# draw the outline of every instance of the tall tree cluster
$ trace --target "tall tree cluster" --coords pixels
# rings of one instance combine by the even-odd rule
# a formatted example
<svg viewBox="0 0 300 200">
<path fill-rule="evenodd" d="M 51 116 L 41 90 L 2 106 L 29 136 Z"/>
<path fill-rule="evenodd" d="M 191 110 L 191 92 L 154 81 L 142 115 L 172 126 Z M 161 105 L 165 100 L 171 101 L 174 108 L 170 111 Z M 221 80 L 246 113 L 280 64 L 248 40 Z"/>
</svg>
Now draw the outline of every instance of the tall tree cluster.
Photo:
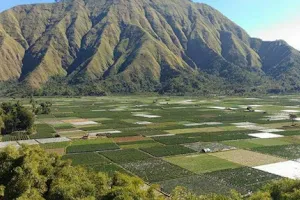
<svg viewBox="0 0 300 200">
<path fill-rule="evenodd" d="M 29 134 L 33 133 L 34 129 L 34 115 L 31 111 L 24 107 L 18 102 L 16 103 L 2 103 L 0 107 L 0 125 L 1 133 L 4 134 L 8 134 L 12 133 L 16 131 L 25 131 Z"/>
</svg>

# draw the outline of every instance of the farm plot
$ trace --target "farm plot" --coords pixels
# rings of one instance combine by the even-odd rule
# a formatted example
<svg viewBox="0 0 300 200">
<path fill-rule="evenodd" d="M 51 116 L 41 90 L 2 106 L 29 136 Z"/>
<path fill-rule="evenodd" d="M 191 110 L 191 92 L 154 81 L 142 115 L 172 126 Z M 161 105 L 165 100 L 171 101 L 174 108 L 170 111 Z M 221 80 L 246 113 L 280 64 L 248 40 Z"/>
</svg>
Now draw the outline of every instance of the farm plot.
<svg viewBox="0 0 300 200">
<path fill-rule="evenodd" d="M 58 134 L 63 137 L 74 138 L 80 138 L 84 136 L 85 135 L 87 134 L 83 131 L 81 130 L 77 130 L 75 129 L 73 130 L 69 130 L 59 131 Z"/>
<path fill-rule="evenodd" d="M 166 145 L 172 145 L 179 144 L 192 143 L 200 141 L 200 139 L 198 138 L 187 137 L 181 136 L 177 136 L 177 135 L 175 136 L 166 136 L 154 137 L 153 139 L 158 142 Z"/>
<path fill-rule="evenodd" d="M 14 132 L 16 133 L 7 134 L 9 135 L 4 135 L 2 136 L 2 140 L 3 142 L 8 141 L 13 141 L 28 140 L 29 138 L 29 137 L 26 133 L 20 132 Z"/>
<path fill-rule="evenodd" d="M 300 177 L 300 164 L 299 162 L 291 161 L 285 161 L 287 162 L 282 162 L 265 165 L 253 167 L 256 169 L 270 173 L 280 176 L 292 179 L 299 179 Z"/>
<path fill-rule="evenodd" d="M 119 164 L 138 161 L 145 160 L 153 158 L 152 157 L 145 153 L 136 149 L 125 149 L 127 150 L 110 151 L 102 152 L 101 154 L 103 155 L 114 162 Z"/>
<path fill-rule="evenodd" d="M 72 160 L 72 165 L 87 165 L 98 164 L 105 165 L 103 164 L 108 164 L 111 162 L 103 156 L 97 153 L 93 152 L 90 153 L 84 153 L 74 154 L 70 154 L 63 156 L 64 161 L 65 160 L 69 160 L 68 159 Z"/>
<path fill-rule="evenodd" d="M 133 142 L 140 141 L 149 140 L 151 139 L 140 136 L 134 136 L 130 137 L 124 137 L 114 138 L 114 140 L 116 143 L 120 143 Z"/>
<path fill-rule="evenodd" d="M 63 120 L 63 122 L 71 124 L 75 126 L 79 126 L 92 125 L 96 125 L 99 123 L 85 119 L 70 119 L 68 120 Z"/>
<path fill-rule="evenodd" d="M 250 167 L 267 164 L 274 163 L 278 162 L 285 161 L 283 158 L 275 157 L 276 156 L 267 155 L 255 152 L 244 150 L 233 150 L 231 151 L 221 152 L 210 154 L 210 155 L 223 159 L 227 160 L 231 162 L 246 166 L 250 166 Z"/>
<path fill-rule="evenodd" d="M 184 187 L 196 194 L 201 195 L 214 193 L 223 194 L 229 194 L 232 188 L 230 185 L 228 185 L 223 181 L 204 175 L 195 175 L 191 176 L 168 180 L 156 183 L 161 186 L 161 190 L 169 194 L 177 187 L 179 186 Z"/>
<path fill-rule="evenodd" d="M 247 194 L 250 191 L 254 191 L 260 188 L 268 182 L 272 181 L 273 180 L 281 178 L 281 177 L 276 175 L 252 168 L 248 167 L 240 167 L 242 168 L 231 169 L 227 169 L 213 172 L 206 174 L 209 176 L 223 181 L 230 185 L 232 185 L 234 189 L 235 189 L 243 194 Z"/>
<path fill-rule="evenodd" d="M 276 138 L 285 137 L 282 135 L 270 133 L 253 133 L 248 135 L 254 137 L 258 138 L 262 138 L 264 139 L 271 138 Z"/>
<path fill-rule="evenodd" d="M 230 168 L 236 168 L 241 166 L 232 162 L 209 155 L 205 154 L 194 154 L 192 155 L 185 155 L 165 158 L 163 159 L 171 163 L 198 174 L 200 174 Z"/>
<path fill-rule="evenodd" d="M 40 139 L 36 139 L 36 141 L 42 144 L 52 143 L 56 143 L 67 142 L 71 141 L 71 140 L 65 137 L 60 137 L 56 138 L 48 138 Z"/>
<path fill-rule="evenodd" d="M 186 147 L 178 145 L 172 145 L 168 146 L 153 147 L 145 148 L 141 148 L 141 150 L 146 152 L 156 157 L 161 157 L 177 155 L 184 154 L 194 153 L 195 151 Z"/>
<path fill-rule="evenodd" d="M 163 146 L 163 144 L 161 144 L 155 141 L 151 140 L 143 140 L 141 141 L 131 142 L 117 143 L 120 147 L 120 148 L 124 149 L 135 148 L 133 149 L 145 148 L 154 147 Z"/>
<path fill-rule="evenodd" d="M 38 124 L 36 125 L 37 133 L 30 136 L 31 139 L 50 138 L 54 137 L 55 131 L 52 127 L 47 124 Z"/>
<path fill-rule="evenodd" d="M 5 142 L 0 142 L 0 149 L 5 148 L 9 146 L 13 146 L 17 148 L 21 147 L 20 146 L 16 141 L 9 141 Z"/>
<path fill-rule="evenodd" d="M 72 153 L 89 152 L 102 151 L 111 150 L 115 150 L 120 148 L 114 143 L 103 143 L 101 144 L 95 144 L 77 145 L 72 145 L 67 147 L 67 153 Z"/>
<path fill-rule="evenodd" d="M 38 145 L 39 143 L 35 140 L 21 140 L 17 142 L 21 145 L 23 144 L 30 145 Z"/>
<path fill-rule="evenodd" d="M 181 177 L 189 176 L 193 175 L 193 173 L 185 169 L 183 169 L 177 166 L 162 160 L 158 159 L 146 159 L 148 160 L 136 161 L 138 162 L 123 163 L 122 166 L 123 167 L 131 172 L 136 175 L 140 177 L 146 181 L 152 183 L 161 181 L 166 180 L 173 179 Z"/>
<path fill-rule="evenodd" d="M 276 146 L 262 147 L 254 148 L 251 150 L 259 152 L 276 156 L 288 159 L 299 159 L 300 157 L 300 145 L 298 144 L 293 144 L 289 145 Z"/>
<path fill-rule="evenodd" d="M 184 146 L 198 152 L 203 152 L 204 149 L 208 149 L 212 152 L 215 152 L 224 151 L 236 149 L 237 148 L 233 147 L 220 143 L 212 143 L 202 142 L 198 142 L 196 143 L 186 144 L 182 145 Z"/>
<path fill-rule="evenodd" d="M 276 146 L 287 145 L 291 144 L 290 142 L 286 141 L 281 138 L 275 139 L 255 139 L 247 140 L 248 142 L 259 145 L 264 146 Z"/>
</svg>

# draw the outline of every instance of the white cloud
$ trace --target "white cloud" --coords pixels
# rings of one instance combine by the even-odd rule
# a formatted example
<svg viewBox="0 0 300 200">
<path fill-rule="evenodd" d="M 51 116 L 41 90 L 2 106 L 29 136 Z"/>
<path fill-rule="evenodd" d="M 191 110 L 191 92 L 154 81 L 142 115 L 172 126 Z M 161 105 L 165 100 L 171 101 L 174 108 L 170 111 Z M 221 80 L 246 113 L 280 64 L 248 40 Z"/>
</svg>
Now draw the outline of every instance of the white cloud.
<svg viewBox="0 0 300 200">
<path fill-rule="evenodd" d="M 300 50 L 300 17 L 297 17 L 291 20 L 286 20 L 272 25 L 268 27 L 264 27 L 259 30 L 252 31 L 251 36 L 254 37 L 260 38 L 267 41 L 271 41 L 280 39 L 284 40 L 290 44 L 290 45 L 299 50 Z"/>
</svg>

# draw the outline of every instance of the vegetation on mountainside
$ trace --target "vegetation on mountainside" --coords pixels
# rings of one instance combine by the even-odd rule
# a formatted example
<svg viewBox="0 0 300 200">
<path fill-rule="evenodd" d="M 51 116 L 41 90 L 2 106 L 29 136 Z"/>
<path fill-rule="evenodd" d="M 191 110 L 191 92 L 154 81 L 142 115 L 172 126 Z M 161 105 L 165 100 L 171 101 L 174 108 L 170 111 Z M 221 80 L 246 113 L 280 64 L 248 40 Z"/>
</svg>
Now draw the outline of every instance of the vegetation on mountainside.
<svg viewBox="0 0 300 200">
<path fill-rule="evenodd" d="M 0 81 L 5 82 L 0 85 L 0 92 L 6 95 L 24 94 L 51 95 L 104 95 L 111 92 L 116 93 L 150 92 L 183 94 L 187 93 L 202 94 L 221 92 L 236 94 L 269 92 L 274 93 L 300 91 L 300 53 L 283 41 L 267 42 L 252 38 L 241 28 L 214 9 L 204 4 L 194 3 L 188 0 L 167 0 L 163 1 L 137 0 L 120 1 L 106 0 L 64 0 L 51 4 L 27 5 L 13 8 L 0 14 Z M 19 87 L 7 87 L 6 81 L 15 82 Z"/>
<path fill-rule="evenodd" d="M 71 166 L 71 162 L 63 160 L 56 154 L 48 154 L 38 146 L 25 146 L 18 149 L 12 147 L 8 147 L 0 152 L 0 199 L 18 199 L 22 200 L 33 199 L 50 199 L 66 199 L 113 200 L 143 199 L 146 200 L 162 200 L 166 198 L 156 190 L 159 186 L 147 186 L 141 179 L 123 174 L 117 172 L 111 177 L 104 173 L 91 171 L 79 166 Z M 236 192 L 231 192 L 231 194 L 226 196 L 214 194 L 198 196 L 181 187 L 176 188 L 171 195 L 171 199 L 176 200 L 241 200 L 245 199 L 252 200 L 270 200 L 274 199 L 279 200 L 287 200 L 299 199 L 300 181 L 296 180 L 283 179 L 266 185 L 259 191 L 253 194 L 249 197 L 243 197 Z"/>
<path fill-rule="evenodd" d="M 0 125 L 1 133 L 4 134 L 9 134 L 15 132 L 22 131 L 20 132 L 25 132 L 28 134 L 32 134 L 34 131 L 34 114 L 24 107 L 18 102 L 16 103 L 2 103 L 0 109 Z"/>
</svg>

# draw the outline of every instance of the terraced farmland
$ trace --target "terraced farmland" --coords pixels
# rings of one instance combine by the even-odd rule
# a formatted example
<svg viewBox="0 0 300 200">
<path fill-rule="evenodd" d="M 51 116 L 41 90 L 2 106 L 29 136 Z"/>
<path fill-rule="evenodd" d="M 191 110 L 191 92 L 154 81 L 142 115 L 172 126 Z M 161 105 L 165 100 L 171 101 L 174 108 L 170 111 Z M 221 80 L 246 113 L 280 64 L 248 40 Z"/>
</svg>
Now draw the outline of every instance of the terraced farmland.
<svg viewBox="0 0 300 200">
<path fill-rule="evenodd" d="M 38 115 L 36 119 L 37 134 L 29 136 L 19 133 L 1 136 L 0 149 L 10 145 L 17 146 L 24 144 L 33 145 L 39 145 L 51 153 L 57 153 L 73 161 L 73 165 L 82 165 L 92 170 L 105 172 L 111 175 L 117 171 L 140 177 L 149 183 L 156 183 L 160 185 L 162 191 L 169 193 L 177 186 L 183 186 L 199 194 L 214 192 L 226 194 L 233 189 L 245 194 L 258 188 L 263 184 L 282 177 L 299 178 L 300 172 L 291 170 L 300 166 L 300 121 L 293 124 L 289 117 L 289 113 L 300 113 L 300 96 L 286 96 L 251 98 L 233 97 L 213 97 L 209 98 L 191 97 L 158 97 L 136 96 L 120 96 L 116 97 L 47 98 L 35 99 L 39 101 L 49 101 L 53 103 L 51 115 Z M 1 99 L 1 101 L 19 101 L 23 104 L 29 105 L 29 99 Z M 254 111 L 247 110 L 248 105 L 252 107 Z M 289 169 L 288 173 L 283 170 Z"/>
</svg>

